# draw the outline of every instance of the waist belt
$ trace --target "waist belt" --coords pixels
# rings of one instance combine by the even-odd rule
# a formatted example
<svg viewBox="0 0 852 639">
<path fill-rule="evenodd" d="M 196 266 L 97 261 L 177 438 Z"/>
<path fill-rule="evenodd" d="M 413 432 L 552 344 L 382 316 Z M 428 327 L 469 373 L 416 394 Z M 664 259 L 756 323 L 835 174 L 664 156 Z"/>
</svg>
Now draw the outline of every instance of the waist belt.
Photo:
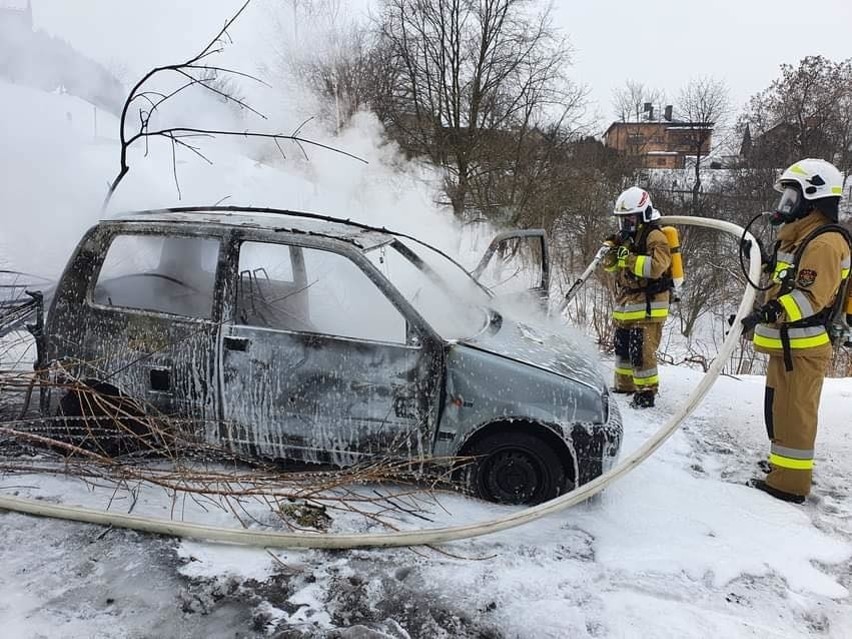
<svg viewBox="0 0 852 639">
<path fill-rule="evenodd" d="M 793 370 L 792 350 L 818 347 L 831 342 L 825 326 L 831 309 L 822 309 L 824 310 L 810 317 L 794 322 L 783 324 L 777 329 L 764 324 L 758 325 L 755 329 L 754 341 L 755 345 L 773 349 L 780 348 L 783 352 L 785 368 L 789 372 Z"/>
<path fill-rule="evenodd" d="M 674 285 L 673 279 L 669 276 L 665 276 L 655 280 L 651 280 L 647 285 L 639 287 L 625 287 L 628 292 L 633 293 L 644 293 L 646 298 L 645 311 L 647 317 L 652 317 L 652 296 L 671 290 Z"/>
</svg>

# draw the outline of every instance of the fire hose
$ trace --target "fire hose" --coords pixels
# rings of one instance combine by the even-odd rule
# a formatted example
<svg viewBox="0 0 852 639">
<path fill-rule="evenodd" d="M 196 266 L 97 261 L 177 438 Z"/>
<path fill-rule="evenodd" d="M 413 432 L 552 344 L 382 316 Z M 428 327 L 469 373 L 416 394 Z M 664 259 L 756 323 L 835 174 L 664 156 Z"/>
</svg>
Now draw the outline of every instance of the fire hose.
<svg viewBox="0 0 852 639">
<path fill-rule="evenodd" d="M 560 314 L 565 311 L 574 295 L 583 285 L 598 266 L 609 251 L 611 247 L 605 244 L 600 247 L 590 263 L 577 279 L 572 283 L 564 297 L 559 309 Z"/>
<path fill-rule="evenodd" d="M 731 328 L 717 356 L 702 379 L 683 404 L 650 439 L 606 473 L 570 492 L 544 503 L 489 521 L 448 527 L 381 533 L 299 533 L 227 528 L 104 511 L 0 495 L 0 509 L 40 516 L 125 528 L 150 533 L 269 548 L 297 548 L 342 549 L 373 547 L 395 547 L 438 544 L 486 535 L 520 526 L 566 509 L 591 497 L 628 473 L 648 458 L 676 431 L 684 420 L 695 410 L 714 384 L 741 337 L 740 321 L 752 308 L 756 292 L 752 285 L 747 285 Z M 713 219 L 681 216 L 666 216 L 665 223 L 704 227 L 729 233 L 738 240 L 742 237 L 751 240 L 750 255 L 750 279 L 759 282 L 761 270 L 761 257 L 757 241 L 741 227 L 732 223 Z"/>
</svg>

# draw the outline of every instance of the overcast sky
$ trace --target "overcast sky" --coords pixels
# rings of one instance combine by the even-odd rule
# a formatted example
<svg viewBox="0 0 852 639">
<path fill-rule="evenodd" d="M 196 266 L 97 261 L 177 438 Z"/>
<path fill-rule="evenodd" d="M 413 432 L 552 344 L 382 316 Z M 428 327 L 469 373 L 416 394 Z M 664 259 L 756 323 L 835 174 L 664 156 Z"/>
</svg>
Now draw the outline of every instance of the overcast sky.
<svg viewBox="0 0 852 639">
<path fill-rule="evenodd" d="M 821 54 L 836 60 L 852 57 L 852 0 L 705 0 L 701 3 L 670 0 L 564 0 L 554 2 L 554 18 L 576 49 L 572 77 L 588 86 L 602 119 L 612 118 L 611 91 L 631 79 L 665 90 L 670 100 L 676 99 L 679 89 L 694 75 L 711 75 L 726 80 L 735 105 L 739 107 L 754 93 L 766 87 L 777 75 L 780 63 L 795 63 L 806 55 Z M 243 1 L 239 0 L 33 0 L 36 24 L 64 38 L 81 51 L 109 64 L 122 63 L 133 73 L 143 72 L 148 66 L 192 55 Z M 281 18 L 289 21 L 294 0 L 257 0 L 235 35 L 239 43 L 249 41 L 256 51 L 268 50 L 271 43 L 252 36 L 270 22 L 270 7 L 282 7 Z M 364 12 L 372 0 L 341 0 L 357 12 Z"/>
</svg>

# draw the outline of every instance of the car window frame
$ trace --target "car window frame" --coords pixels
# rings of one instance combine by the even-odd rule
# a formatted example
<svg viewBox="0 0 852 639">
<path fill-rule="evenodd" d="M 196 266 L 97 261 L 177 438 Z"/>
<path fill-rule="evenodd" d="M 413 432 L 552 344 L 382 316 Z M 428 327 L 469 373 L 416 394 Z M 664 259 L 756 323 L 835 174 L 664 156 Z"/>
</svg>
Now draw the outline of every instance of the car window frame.
<svg viewBox="0 0 852 639">
<path fill-rule="evenodd" d="M 210 232 L 214 229 L 203 229 L 208 232 L 201 232 L 188 228 L 176 227 L 166 224 L 153 224 L 137 229 L 135 224 L 101 224 L 98 229 L 99 233 L 97 240 L 99 248 L 96 254 L 97 263 L 93 267 L 86 285 L 84 299 L 87 307 L 104 311 L 193 323 L 220 324 L 223 291 L 222 282 L 228 243 L 228 231 Z M 199 317 L 135 307 L 101 304 L 95 301 L 94 292 L 109 251 L 118 236 L 128 236 L 197 238 L 203 240 L 215 240 L 219 242 L 219 250 L 213 282 L 212 304 L 210 317 Z"/>
<path fill-rule="evenodd" d="M 337 254 L 349 260 L 366 275 L 379 291 L 402 316 L 406 324 L 406 342 L 386 341 L 376 340 L 324 333 L 270 328 L 243 324 L 238 322 L 234 314 L 228 318 L 224 318 L 222 323 L 257 330 L 271 331 L 293 335 L 314 336 L 387 346 L 422 349 L 426 342 L 440 339 L 431 327 L 407 301 L 402 295 L 363 254 L 360 248 L 349 242 L 331 237 L 316 236 L 310 237 L 286 231 L 269 231 L 262 229 L 238 229 L 232 237 L 229 249 L 230 272 L 225 276 L 228 280 L 225 300 L 229 308 L 236 309 L 239 274 L 239 259 L 241 245 L 246 242 L 255 242 L 295 246 L 307 249 L 322 250 Z M 388 238 L 388 243 L 392 242 L 394 238 Z"/>
</svg>

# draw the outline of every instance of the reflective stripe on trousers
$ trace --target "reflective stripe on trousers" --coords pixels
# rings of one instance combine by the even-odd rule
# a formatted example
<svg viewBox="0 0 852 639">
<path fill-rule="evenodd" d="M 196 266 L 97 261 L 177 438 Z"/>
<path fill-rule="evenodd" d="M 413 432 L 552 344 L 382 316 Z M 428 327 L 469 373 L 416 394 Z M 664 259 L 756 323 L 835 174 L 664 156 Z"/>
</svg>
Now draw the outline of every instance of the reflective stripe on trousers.
<svg viewBox="0 0 852 639">
<path fill-rule="evenodd" d="M 797 470 L 809 470 L 813 468 L 814 462 L 814 449 L 804 450 L 790 448 L 772 442 L 769 458 L 770 463 L 782 468 Z"/>
<path fill-rule="evenodd" d="M 659 376 L 657 367 L 655 367 L 633 372 L 633 382 L 637 387 L 654 386 L 659 385 Z"/>
</svg>

